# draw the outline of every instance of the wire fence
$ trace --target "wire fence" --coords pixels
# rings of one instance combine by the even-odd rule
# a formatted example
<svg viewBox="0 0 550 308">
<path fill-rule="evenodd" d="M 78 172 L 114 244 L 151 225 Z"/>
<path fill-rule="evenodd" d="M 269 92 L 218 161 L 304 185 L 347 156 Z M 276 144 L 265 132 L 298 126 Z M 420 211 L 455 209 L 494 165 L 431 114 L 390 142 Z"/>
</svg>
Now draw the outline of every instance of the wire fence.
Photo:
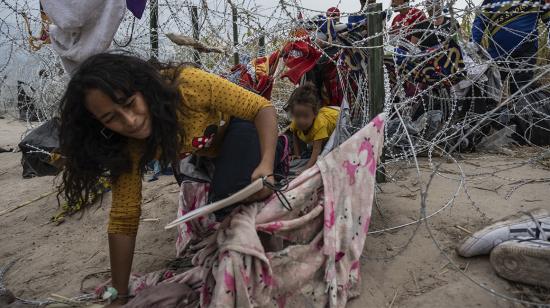
<svg viewBox="0 0 550 308">
<path fill-rule="evenodd" d="M 416 166 L 416 176 L 421 186 L 418 220 L 409 223 L 370 231 L 374 234 L 410 227 L 417 229 L 424 222 L 435 244 L 455 267 L 460 267 L 444 252 L 427 220 L 453 206 L 460 191 L 464 190 L 469 198 L 467 182 L 476 176 L 465 172 L 456 153 L 484 150 L 503 152 L 511 144 L 528 145 L 538 150 L 537 154 L 510 167 L 533 164 L 548 158 L 550 139 L 550 103 L 548 49 L 548 5 L 538 1 L 494 1 L 484 5 L 467 1 L 459 5 L 453 1 L 426 1 L 403 4 L 381 12 L 367 12 L 366 6 L 359 12 L 341 12 L 337 21 L 336 17 L 326 18 L 326 11 L 307 9 L 297 0 L 282 0 L 268 7 L 254 0 L 224 1 L 218 0 L 188 1 L 158 0 L 158 60 L 165 62 L 192 62 L 198 59 L 195 50 L 174 44 L 165 34 L 172 33 L 190 35 L 194 28 L 200 31 L 200 43 L 222 49 L 222 53 L 202 53 L 199 57 L 203 69 L 230 77 L 235 53 L 248 70 L 253 59 L 278 52 L 305 59 L 308 53 L 318 53 L 317 66 L 300 79 L 313 81 L 326 90 L 323 96 L 328 103 L 342 105 L 342 112 L 337 133 L 340 142 L 365 125 L 372 116 L 368 103 L 369 77 L 367 73 L 368 55 L 375 48 L 384 48 L 383 76 L 370 76 L 384 80 L 383 110 L 389 115 L 385 133 L 385 159 L 379 170 L 386 170 L 387 181 L 395 180 L 394 167 L 403 164 Z M 0 112 L 25 120 L 31 126 L 55 116 L 57 105 L 68 79 L 58 56 L 40 37 L 43 23 L 37 1 L 15 1 L 1 0 L 0 7 L 0 100 Z M 127 12 L 116 34 L 110 48 L 127 50 L 146 59 L 156 55 L 151 48 L 150 8 L 140 20 Z M 438 156 L 457 165 L 456 190 L 436 211 L 428 212 L 426 203 L 435 176 L 441 176 L 441 161 Z M 281 77 L 285 69 L 281 68 L 271 75 L 274 81 L 271 99 L 283 119 L 287 119 L 284 107 L 295 85 Z M 383 14 L 382 32 L 369 37 L 364 20 L 373 14 Z M 494 296 L 524 304 L 538 304 L 499 293 L 464 273 L 465 277 Z M 512 27 L 515 19 L 522 14 L 531 16 L 534 27 L 526 30 Z M 406 11 L 409 6 L 419 10 L 418 16 L 396 22 L 400 11 Z M 426 157 L 430 176 L 427 182 L 423 180 L 419 157 Z M 383 36 L 383 46 L 374 46 L 369 43 L 374 36 Z M 298 50 L 290 44 L 300 42 L 307 44 L 306 50 Z M 195 25 L 192 16 L 193 6 L 198 12 Z M 502 24 L 509 24 L 510 28 L 502 29 Z M 414 232 L 408 243 L 414 240 Z"/>
</svg>

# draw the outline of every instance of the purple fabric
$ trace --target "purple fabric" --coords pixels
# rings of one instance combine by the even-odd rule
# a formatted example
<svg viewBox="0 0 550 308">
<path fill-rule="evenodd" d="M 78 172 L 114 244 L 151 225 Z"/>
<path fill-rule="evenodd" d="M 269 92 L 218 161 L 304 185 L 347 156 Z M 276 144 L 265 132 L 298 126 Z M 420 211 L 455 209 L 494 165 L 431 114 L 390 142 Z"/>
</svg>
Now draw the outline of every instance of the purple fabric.
<svg viewBox="0 0 550 308">
<path fill-rule="evenodd" d="M 126 0 L 127 8 L 131 11 L 133 15 L 139 19 L 141 19 L 142 16 L 145 9 L 146 4 L 147 0 Z"/>
</svg>

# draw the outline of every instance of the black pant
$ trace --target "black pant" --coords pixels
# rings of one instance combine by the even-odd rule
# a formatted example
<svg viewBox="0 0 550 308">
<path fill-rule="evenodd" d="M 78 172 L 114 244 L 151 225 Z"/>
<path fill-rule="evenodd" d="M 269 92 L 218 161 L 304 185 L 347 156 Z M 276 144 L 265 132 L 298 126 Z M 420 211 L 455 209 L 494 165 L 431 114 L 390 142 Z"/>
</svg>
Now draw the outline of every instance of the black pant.
<svg viewBox="0 0 550 308">
<path fill-rule="evenodd" d="M 251 175 L 261 161 L 261 152 L 258 134 L 256 128 L 252 122 L 236 118 L 233 118 L 230 122 L 225 134 L 220 150 L 219 154 L 214 160 L 215 169 L 209 194 L 209 201 L 212 202 L 223 199 L 247 186 L 251 183 Z M 280 137 L 277 145 L 274 166 L 274 173 L 282 175 L 284 169 L 281 160 L 284 150 L 284 143 Z M 218 222 L 231 212 L 234 207 L 229 207 L 215 212 Z"/>
<path fill-rule="evenodd" d="M 534 70 L 536 63 L 536 57 L 537 49 L 534 43 L 527 43 L 515 49 L 505 62 L 496 62 L 503 68 L 501 71 L 501 79 L 503 83 L 510 74 L 509 86 L 510 94 L 513 94 L 527 84 L 530 83 L 534 76 Z"/>
</svg>

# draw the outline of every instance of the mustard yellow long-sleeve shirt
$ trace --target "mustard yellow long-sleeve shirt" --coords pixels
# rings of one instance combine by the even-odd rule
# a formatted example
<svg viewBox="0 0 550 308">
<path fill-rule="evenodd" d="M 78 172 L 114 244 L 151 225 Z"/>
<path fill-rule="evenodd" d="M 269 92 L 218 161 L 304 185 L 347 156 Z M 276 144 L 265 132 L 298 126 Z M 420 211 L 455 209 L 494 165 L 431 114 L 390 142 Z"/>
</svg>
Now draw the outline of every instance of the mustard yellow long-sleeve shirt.
<svg viewBox="0 0 550 308">
<path fill-rule="evenodd" d="M 218 76 L 193 67 L 189 67 L 182 70 L 179 77 L 179 87 L 182 97 L 182 105 L 184 112 L 177 117 L 184 134 L 184 139 L 180 153 L 195 153 L 199 155 L 216 157 L 217 148 L 223 137 L 224 132 L 229 123 L 231 116 L 252 121 L 261 109 L 271 105 L 268 100 L 235 84 Z M 143 141 L 135 140 L 129 140 L 129 150 L 132 161 L 132 171 L 121 175 L 112 184 L 112 204 L 109 221 L 108 232 L 112 234 L 119 234 L 136 235 L 141 212 L 141 204 L 142 176 L 139 169 L 139 163 L 143 150 Z"/>
</svg>

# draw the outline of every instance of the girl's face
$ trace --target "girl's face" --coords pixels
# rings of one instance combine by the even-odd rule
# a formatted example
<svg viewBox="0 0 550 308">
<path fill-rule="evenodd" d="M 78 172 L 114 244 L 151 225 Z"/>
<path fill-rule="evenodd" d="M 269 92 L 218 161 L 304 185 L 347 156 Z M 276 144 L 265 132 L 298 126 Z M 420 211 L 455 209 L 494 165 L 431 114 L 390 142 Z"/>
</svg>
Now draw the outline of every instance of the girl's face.
<svg viewBox="0 0 550 308">
<path fill-rule="evenodd" d="M 316 115 L 313 109 L 310 105 L 306 104 L 295 104 L 292 109 L 292 116 L 295 122 L 297 128 L 302 131 L 307 131 L 313 125 Z"/>
<path fill-rule="evenodd" d="M 97 120 L 101 122 L 104 126 L 112 131 L 124 136 L 137 139 L 145 139 L 150 136 L 152 129 L 152 123 L 150 113 L 142 93 L 138 92 L 127 98 L 119 97 L 123 101 L 119 103 L 115 103 L 110 97 L 100 90 L 96 89 L 91 89 L 86 92 L 85 105 L 88 111 L 92 113 Z"/>
</svg>

